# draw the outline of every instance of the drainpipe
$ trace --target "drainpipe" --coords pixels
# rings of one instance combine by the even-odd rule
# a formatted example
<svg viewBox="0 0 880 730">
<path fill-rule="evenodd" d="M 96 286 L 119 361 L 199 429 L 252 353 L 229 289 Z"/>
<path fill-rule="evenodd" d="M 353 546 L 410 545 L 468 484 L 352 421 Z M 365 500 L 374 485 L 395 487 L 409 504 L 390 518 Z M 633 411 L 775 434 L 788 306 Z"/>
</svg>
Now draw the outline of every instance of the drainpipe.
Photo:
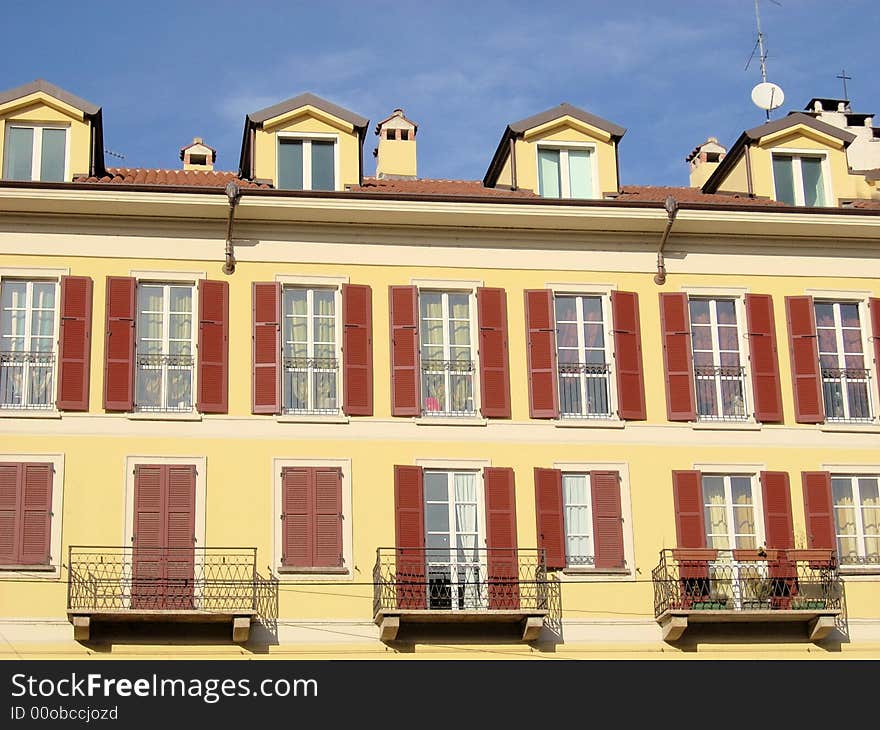
<svg viewBox="0 0 880 730">
<path fill-rule="evenodd" d="M 657 273 L 654 278 L 654 282 L 659 285 L 665 284 L 666 280 L 666 271 L 663 252 L 667 239 L 672 227 L 678 211 L 678 206 L 677 202 L 673 196 L 668 196 L 665 202 L 665 207 L 667 214 L 667 220 L 658 249 L 657 256 Z"/>
<path fill-rule="evenodd" d="M 232 234 L 235 209 L 241 197 L 241 190 L 235 182 L 231 181 L 227 185 L 225 190 L 229 203 L 228 219 L 225 252 L 225 262 L 223 268 L 223 272 L 228 275 L 234 273 L 236 263 L 233 250 Z"/>
<path fill-rule="evenodd" d="M 511 190 L 518 190 L 516 163 L 515 150 L 515 138 L 511 137 L 509 141 L 509 155 L 511 163 Z"/>
</svg>

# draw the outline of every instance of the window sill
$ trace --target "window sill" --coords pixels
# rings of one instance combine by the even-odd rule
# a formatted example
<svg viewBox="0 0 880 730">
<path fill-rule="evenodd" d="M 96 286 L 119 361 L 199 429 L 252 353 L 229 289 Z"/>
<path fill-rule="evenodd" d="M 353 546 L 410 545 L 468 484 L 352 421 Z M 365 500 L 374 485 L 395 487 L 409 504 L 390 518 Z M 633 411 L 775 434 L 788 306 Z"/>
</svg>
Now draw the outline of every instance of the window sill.
<svg viewBox="0 0 880 730">
<path fill-rule="evenodd" d="M 880 565 L 876 566 L 839 566 L 839 572 L 842 577 L 853 578 L 863 577 L 867 578 L 880 579 Z"/>
<path fill-rule="evenodd" d="M 413 418 L 413 420 L 418 425 L 459 426 L 486 426 L 489 420 L 480 416 L 445 417 L 439 416 L 435 417 L 427 416 Z"/>
<path fill-rule="evenodd" d="M 60 568 L 56 565 L 30 565 L 4 564 L 0 566 L 0 582 L 6 579 L 14 580 L 28 574 L 34 574 L 34 578 L 41 579 L 55 579 L 60 577 Z"/>
<path fill-rule="evenodd" d="M 880 433 L 880 425 L 863 423 L 823 423 L 818 425 L 820 431 L 827 432 L 852 433 Z"/>
<path fill-rule="evenodd" d="M 350 422 L 350 417 L 345 415 L 327 415 L 289 414 L 275 417 L 278 423 L 317 423 L 340 424 L 345 424 Z"/>
<path fill-rule="evenodd" d="M 44 419 L 62 419 L 62 412 L 55 410 L 17 409 L 0 409 L 0 418 L 21 418 Z"/>
<path fill-rule="evenodd" d="M 751 421 L 697 421 L 690 424 L 693 429 L 698 430 L 721 430 L 744 431 L 758 431 L 762 430 L 762 423 Z"/>
<path fill-rule="evenodd" d="M 283 566 L 277 568 L 277 573 L 281 575 L 348 575 L 350 572 L 348 568 L 342 567 L 299 567 Z"/>
<path fill-rule="evenodd" d="M 623 420 L 612 418 L 607 419 L 567 418 L 560 418 L 553 421 L 555 427 L 562 428 L 596 428 L 619 429 L 625 428 L 626 422 Z"/>
<path fill-rule="evenodd" d="M 182 413 L 166 412 L 131 412 L 125 414 L 126 418 L 130 420 L 159 421 L 202 421 L 202 415 L 197 412 Z"/>
<path fill-rule="evenodd" d="M 583 567 L 568 567 L 561 570 L 564 575 L 580 576 L 591 575 L 601 576 L 604 575 L 630 575 L 630 570 L 626 568 L 605 568 Z"/>
</svg>

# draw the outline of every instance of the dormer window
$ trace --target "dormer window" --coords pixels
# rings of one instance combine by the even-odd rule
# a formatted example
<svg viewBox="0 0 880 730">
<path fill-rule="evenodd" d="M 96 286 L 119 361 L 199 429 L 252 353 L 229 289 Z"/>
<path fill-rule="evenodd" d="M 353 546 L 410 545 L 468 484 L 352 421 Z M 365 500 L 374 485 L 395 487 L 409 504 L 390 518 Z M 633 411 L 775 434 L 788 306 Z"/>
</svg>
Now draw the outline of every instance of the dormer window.
<svg viewBox="0 0 880 730">
<path fill-rule="evenodd" d="M 6 128 L 3 162 L 3 178 L 9 180 L 40 181 L 60 182 L 66 180 L 67 129 L 63 127 L 40 125 L 9 124 Z"/>
<path fill-rule="evenodd" d="M 825 162 L 825 155 L 780 153 L 774 152 L 772 158 L 776 200 L 794 206 L 821 207 L 827 205 L 826 192 L 826 176 L 823 169 Z"/>
<path fill-rule="evenodd" d="M 550 146 L 540 145 L 537 152 L 538 158 L 538 181 L 539 193 L 542 197 L 557 198 L 596 198 L 594 151 L 593 146 Z"/>
<path fill-rule="evenodd" d="M 334 137 L 322 138 L 289 136 L 278 134 L 278 185 L 279 189 L 298 190 L 336 190 L 336 141 Z"/>
</svg>

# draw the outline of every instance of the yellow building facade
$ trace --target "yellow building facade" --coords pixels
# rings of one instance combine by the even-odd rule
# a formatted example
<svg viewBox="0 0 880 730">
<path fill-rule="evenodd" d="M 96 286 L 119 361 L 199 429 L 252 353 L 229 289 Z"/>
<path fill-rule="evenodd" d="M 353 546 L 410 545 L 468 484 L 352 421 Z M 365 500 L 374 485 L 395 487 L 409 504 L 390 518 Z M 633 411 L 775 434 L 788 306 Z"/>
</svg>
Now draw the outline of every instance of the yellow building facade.
<svg viewBox="0 0 880 730">
<path fill-rule="evenodd" d="M 330 658 L 443 657 L 876 657 L 880 651 L 880 371 L 879 206 L 865 178 L 841 167 L 846 139 L 822 145 L 824 205 L 788 205 L 776 200 L 778 187 L 628 190 L 617 182 L 617 151 L 624 129 L 567 105 L 507 127 L 483 184 L 363 177 L 364 118 L 308 94 L 247 117 L 239 172 L 190 171 L 138 183 L 136 171 L 107 169 L 71 121 L 65 182 L 34 185 L 5 172 L 0 187 L 0 294 L 3 318 L 0 390 L 0 655 L 11 657 L 149 656 Z M 775 179 L 764 136 L 749 159 L 754 181 Z M 778 144 L 813 151 L 822 136 L 800 127 Z M 14 99 L 0 104 L 6 129 L 49 114 L 16 116 Z M 815 169 L 804 164 L 793 176 L 802 193 Z M 836 201 L 861 197 L 865 207 L 843 208 Z"/>
</svg>

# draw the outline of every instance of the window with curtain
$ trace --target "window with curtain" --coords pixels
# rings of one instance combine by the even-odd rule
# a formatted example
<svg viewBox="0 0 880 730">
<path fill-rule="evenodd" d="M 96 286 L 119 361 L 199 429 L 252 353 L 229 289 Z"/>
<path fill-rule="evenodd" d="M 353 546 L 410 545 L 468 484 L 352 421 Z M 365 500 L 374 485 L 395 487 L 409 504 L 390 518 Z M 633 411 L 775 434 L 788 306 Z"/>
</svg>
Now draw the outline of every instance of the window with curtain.
<svg viewBox="0 0 880 730">
<path fill-rule="evenodd" d="M 825 184 L 823 169 L 824 156 L 773 153 L 772 166 L 775 185 L 776 200 L 791 205 L 817 207 L 826 206 Z"/>
<path fill-rule="evenodd" d="M 814 303 L 826 420 L 844 422 L 872 422 L 873 416 L 871 374 L 865 352 L 861 321 L 861 305 L 857 302 L 833 301 L 818 301 Z"/>
<path fill-rule="evenodd" d="M 594 564 L 593 525 L 589 474 L 562 474 L 562 480 L 566 557 L 566 565 L 571 566 L 590 566 Z"/>
<path fill-rule="evenodd" d="M 538 177 L 539 193 L 542 197 L 559 198 L 596 198 L 593 182 L 594 174 L 594 153 L 591 148 L 569 147 L 553 147 L 539 146 L 538 151 Z"/>
<path fill-rule="evenodd" d="M 878 475 L 832 475 L 832 492 L 838 559 L 841 565 L 880 565 L 880 492 Z"/>
<path fill-rule="evenodd" d="M 424 416 L 470 416 L 477 412 L 474 394 L 475 350 L 472 334 L 471 313 L 471 291 L 431 291 L 421 290 L 419 294 L 422 410 Z"/>
<path fill-rule="evenodd" d="M 278 180 L 278 188 L 292 190 L 336 190 L 335 167 L 336 144 L 334 140 L 330 140 L 279 136 L 277 156 Z"/>
<path fill-rule="evenodd" d="M 561 417 L 610 418 L 612 414 L 611 406 L 610 359 L 607 349 L 604 323 L 607 318 L 604 298 L 599 295 L 558 295 L 554 297 L 556 332 L 558 380 Z"/>
<path fill-rule="evenodd" d="M 3 179 L 15 180 L 60 182 L 65 180 L 67 128 L 38 125 L 25 126 L 16 124 L 6 126 L 6 137 L 3 161 Z"/>
<path fill-rule="evenodd" d="M 762 535 L 759 534 L 755 511 L 754 477 L 747 475 L 713 475 L 703 474 L 702 485 L 707 547 L 724 550 L 733 549 L 756 549 L 761 543 Z"/>
</svg>

